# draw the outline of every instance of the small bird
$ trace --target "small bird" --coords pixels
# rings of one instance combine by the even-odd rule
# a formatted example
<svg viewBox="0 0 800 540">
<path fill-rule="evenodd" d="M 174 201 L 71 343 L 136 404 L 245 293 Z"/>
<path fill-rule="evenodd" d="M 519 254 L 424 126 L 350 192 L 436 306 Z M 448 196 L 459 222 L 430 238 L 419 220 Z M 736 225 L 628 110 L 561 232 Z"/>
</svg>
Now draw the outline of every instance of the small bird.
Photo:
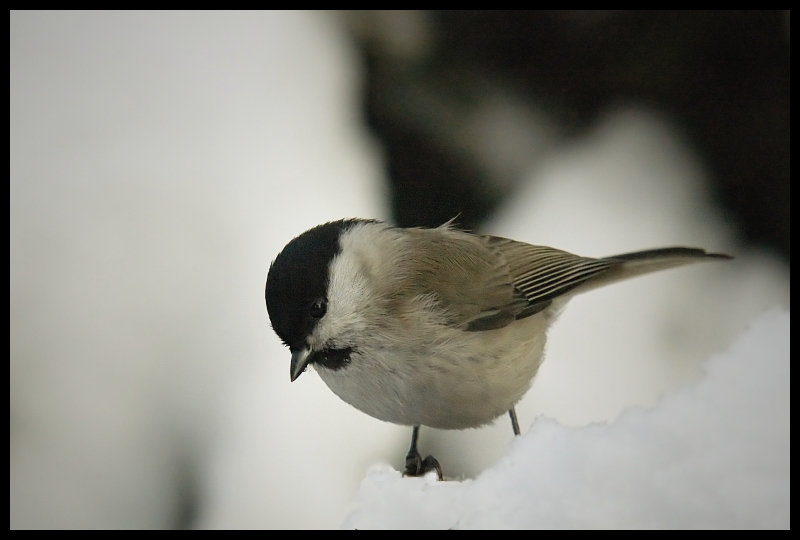
<svg viewBox="0 0 800 540">
<path fill-rule="evenodd" d="M 450 222 L 435 229 L 401 228 L 377 220 L 345 219 L 316 226 L 290 241 L 270 265 L 265 290 L 266 304 L 272 327 L 291 353 L 290 376 L 293 382 L 310 364 L 334 393 L 354 407 L 377 419 L 413 427 L 411 445 L 406 458 L 405 475 L 416 476 L 435 469 L 441 480 L 442 468 L 432 456 L 422 459 L 416 447 L 421 425 L 442 429 L 462 429 L 482 426 L 508 412 L 515 435 L 520 435 L 514 407 L 530 387 L 543 358 L 547 330 L 571 296 L 622 279 L 695 262 L 728 259 L 729 255 L 708 253 L 699 248 L 673 247 L 635 252 L 598 259 L 579 256 L 550 247 L 538 246 L 495 236 L 474 234 L 456 229 Z"/>
</svg>

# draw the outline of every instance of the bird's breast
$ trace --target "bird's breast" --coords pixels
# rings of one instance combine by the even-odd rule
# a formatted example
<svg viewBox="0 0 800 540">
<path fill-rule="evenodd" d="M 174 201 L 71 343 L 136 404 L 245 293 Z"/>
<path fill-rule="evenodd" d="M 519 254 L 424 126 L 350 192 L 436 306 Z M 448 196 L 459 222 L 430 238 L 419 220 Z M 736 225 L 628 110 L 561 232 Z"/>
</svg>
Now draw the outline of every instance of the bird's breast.
<svg viewBox="0 0 800 540">
<path fill-rule="evenodd" d="M 547 324 L 544 314 L 537 314 L 499 329 L 480 332 L 467 332 L 449 328 L 428 336 L 407 333 L 402 341 L 390 342 L 375 334 L 371 340 L 367 335 L 345 368 L 333 371 L 317 365 L 316 370 L 332 391 L 349 404 L 378 419 L 403 425 L 423 425 L 443 429 L 463 429 L 487 424 L 513 407 L 528 390 L 543 358 Z"/>
</svg>

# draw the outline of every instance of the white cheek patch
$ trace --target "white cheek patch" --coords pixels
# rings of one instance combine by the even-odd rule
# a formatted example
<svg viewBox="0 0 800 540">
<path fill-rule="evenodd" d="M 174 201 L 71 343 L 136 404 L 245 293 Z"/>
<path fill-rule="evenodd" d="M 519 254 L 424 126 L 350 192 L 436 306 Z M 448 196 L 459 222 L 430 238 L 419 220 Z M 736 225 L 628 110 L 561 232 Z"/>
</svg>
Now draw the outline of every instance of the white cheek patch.
<svg viewBox="0 0 800 540">
<path fill-rule="evenodd" d="M 313 348 L 328 345 L 348 346 L 344 341 L 368 331 L 368 322 L 364 314 L 369 311 L 370 301 L 374 300 L 373 289 L 368 280 L 375 262 L 380 260 L 380 254 L 376 252 L 375 234 L 386 228 L 383 224 L 365 224 L 356 226 L 341 237 L 342 252 L 331 262 L 327 312 L 316 328 L 310 340 Z"/>
<path fill-rule="evenodd" d="M 365 325 L 361 315 L 369 297 L 369 289 L 363 270 L 356 259 L 350 256 L 337 256 L 331 266 L 330 282 L 328 292 L 328 306 L 327 313 L 315 330 L 314 335 L 321 343 L 365 330 Z"/>
</svg>

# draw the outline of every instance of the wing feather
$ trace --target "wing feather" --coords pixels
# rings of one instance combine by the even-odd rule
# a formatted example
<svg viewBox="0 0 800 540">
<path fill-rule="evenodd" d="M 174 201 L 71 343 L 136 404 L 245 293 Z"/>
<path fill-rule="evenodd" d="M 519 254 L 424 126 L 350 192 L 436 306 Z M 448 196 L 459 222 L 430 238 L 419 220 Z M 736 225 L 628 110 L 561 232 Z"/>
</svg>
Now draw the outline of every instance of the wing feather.
<svg viewBox="0 0 800 540">
<path fill-rule="evenodd" d="M 672 247 L 633 252 L 599 259 L 579 256 L 549 247 L 532 245 L 499 237 L 485 236 L 485 241 L 505 256 L 514 287 L 521 291 L 532 305 L 541 304 L 569 293 L 574 294 L 643 274 L 702 261 L 730 259 L 729 255 L 709 253 L 699 248 Z"/>
<path fill-rule="evenodd" d="M 414 237 L 414 259 L 408 266 L 415 279 L 406 281 L 418 284 L 417 293 L 431 295 L 448 314 L 449 324 L 470 331 L 481 331 L 501 328 L 516 320 L 532 315 L 547 308 L 556 298 L 577 293 L 634 276 L 699 261 L 730 258 L 726 255 L 708 254 L 703 249 L 675 247 L 629 253 L 605 258 L 588 258 L 545 246 L 538 246 L 494 236 L 481 236 L 459 231 L 446 225 L 435 229 L 408 229 Z"/>
<path fill-rule="evenodd" d="M 541 304 L 565 294 L 586 282 L 607 272 L 609 268 L 619 263 L 610 259 L 598 259 L 583 257 L 549 247 L 533 245 L 498 237 L 485 236 L 487 244 L 500 252 L 506 260 L 514 287 L 524 295 L 530 304 Z"/>
</svg>

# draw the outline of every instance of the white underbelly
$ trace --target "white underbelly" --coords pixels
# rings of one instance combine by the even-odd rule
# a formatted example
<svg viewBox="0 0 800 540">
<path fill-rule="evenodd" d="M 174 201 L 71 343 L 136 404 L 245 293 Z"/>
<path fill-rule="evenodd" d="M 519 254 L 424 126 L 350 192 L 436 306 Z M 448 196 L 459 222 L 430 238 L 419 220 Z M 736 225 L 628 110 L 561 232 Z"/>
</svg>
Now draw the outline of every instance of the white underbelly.
<svg viewBox="0 0 800 540">
<path fill-rule="evenodd" d="M 528 390 L 543 358 L 547 324 L 543 314 L 537 314 L 500 329 L 482 332 L 464 332 L 453 330 L 450 337 L 420 348 L 418 343 L 413 347 L 402 344 L 379 350 L 364 351 L 343 369 L 335 371 L 318 368 L 319 375 L 339 397 L 363 412 L 381 420 L 404 425 L 423 425 L 443 429 L 463 429 L 487 424 L 513 407 Z"/>
</svg>

